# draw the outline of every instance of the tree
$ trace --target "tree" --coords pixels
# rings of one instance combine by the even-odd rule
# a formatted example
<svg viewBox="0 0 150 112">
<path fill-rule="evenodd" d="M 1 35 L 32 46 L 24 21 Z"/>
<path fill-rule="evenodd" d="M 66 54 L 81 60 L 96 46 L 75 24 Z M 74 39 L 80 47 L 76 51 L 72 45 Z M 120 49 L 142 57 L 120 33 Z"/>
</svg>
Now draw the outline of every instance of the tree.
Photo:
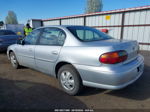
<svg viewBox="0 0 150 112">
<path fill-rule="evenodd" d="M 102 11 L 103 6 L 102 1 L 103 0 L 87 0 L 86 10 L 85 13 L 91 13 L 98 12 Z"/>
<path fill-rule="evenodd" d="M 4 22 L 2 21 L 0 21 L 0 26 L 3 26 L 4 24 Z"/>
<path fill-rule="evenodd" d="M 8 14 L 5 19 L 5 24 L 18 24 L 18 22 L 16 14 L 12 11 L 8 11 Z"/>
</svg>

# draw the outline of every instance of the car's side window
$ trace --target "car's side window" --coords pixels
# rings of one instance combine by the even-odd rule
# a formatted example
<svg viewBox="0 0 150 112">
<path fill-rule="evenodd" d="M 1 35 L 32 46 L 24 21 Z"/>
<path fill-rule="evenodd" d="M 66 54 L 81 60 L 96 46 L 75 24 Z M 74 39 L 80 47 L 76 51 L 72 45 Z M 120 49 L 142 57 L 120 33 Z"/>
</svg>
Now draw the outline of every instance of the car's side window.
<svg viewBox="0 0 150 112">
<path fill-rule="evenodd" d="M 25 43 L 25 45 L 35 45 L 38 38 L 40 34 L 41 30 L 40 29 L 36 29 L 38 30 L 35 30 L 25 37 L 24 41 Z"/>
<path fill-rule="evenodd" d="M 61 31 L 59 34 L 58 42 L 60 46 L 61 45 L 62 46 L 63 45 L 66 38 L 66 34 L 65 33 Z"/>
<path fill-rule="evenodd" d="M 43 45 L 58 46 L 62 46 L 65 40 L 66 35 L 63 30 L 56 28 L 44 28 L 39 40 L 39 45 Z"/>
<path fill-rule="evenodd" d="M 94 39 L 99 38 L 97 34 L 89 30 L 77 30 L 76 33 L 79 38 L 80 36 L 80 39 L 90 40 L 91 39 L 96 38 Z"/>
</svg>

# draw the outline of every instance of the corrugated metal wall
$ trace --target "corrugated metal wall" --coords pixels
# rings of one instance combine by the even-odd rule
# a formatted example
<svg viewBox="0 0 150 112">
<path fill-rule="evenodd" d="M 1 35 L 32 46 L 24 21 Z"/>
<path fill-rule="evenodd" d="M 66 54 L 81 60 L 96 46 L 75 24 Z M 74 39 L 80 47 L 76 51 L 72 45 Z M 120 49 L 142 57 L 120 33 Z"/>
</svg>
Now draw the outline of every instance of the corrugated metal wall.
<svg viewBox="0 0 150 112">
<path fill-rule="evenodd" d="M 66 19 L 62 19 L 61 24 L 62 25 L 84 25 L 84 18 L 82 17 L 78 18 L 74 18 Z"/>
<path fill-rule="evenodd" d="M 47 21 L 43 22 L 43 26 L 52 25 L 60 25 L 59 21 L 60 22 L 59 20 L 50 20 L 52 21 Z"/>
<path fill-rule="evenodd" d="M 43 24 L 41 22 L 37 21 L 35 21 L 35 25 L 34 23 L 33 28 L 36 28 L 41 26 Z"/>
<path fill-rule="evenodd" d="M 118 39 L 120 38 L 120 34 L 121 28 L 119 27 L 112 27 L 116 25 L 118 25 L 116 26 L 121 25 L 122 15 L 120 14 L 108 14 L 106 15 L 100 15 L 94 16 L 90 16 L 86 18 L 86 26 L 94 27 L 98 29 L 107 29 L 110 31 L 107 33 L 113 37 L 117 38 Z"/>
<path fill-rule="evenodd" d="M 150 50 L 150 6 L 144 6 L 146 7 L 141 7 L 125 9 L 110 11 L 101 12 L 92 14 L 88 14 L 75 16 L 71 16 L 59 18 L 55 18 L 46 20 L 43 20 L 43 24 L 44 26 L 51 25 L 83 25 L 92 27 L 96 28 L 100 30 L 103 29 L 107 29 L 109 30 L 108 34 L 115 38 L 119 39 L 124 38 L 122 39 L 133 40 L 137 40 L 140 44 L 140 49 L 143 50 Z"/>
<path fill-rule="evenodd" d="M 126 12 L 125 15 L 125 19 L 124 23 L 125 27 L 124 28 L 123 39 L 134 40 L 136 40 L 141 43 L 150 43 L 150 26 L 146 26 L 150 24 L 150 10 L 143 10 L 145 11 L 141 10 L 143 11 L 131 12 Z M 140 49 L 143 50 L 150 50 L 150 49 L 149 45 L 140 45 Z"/>
</svg>

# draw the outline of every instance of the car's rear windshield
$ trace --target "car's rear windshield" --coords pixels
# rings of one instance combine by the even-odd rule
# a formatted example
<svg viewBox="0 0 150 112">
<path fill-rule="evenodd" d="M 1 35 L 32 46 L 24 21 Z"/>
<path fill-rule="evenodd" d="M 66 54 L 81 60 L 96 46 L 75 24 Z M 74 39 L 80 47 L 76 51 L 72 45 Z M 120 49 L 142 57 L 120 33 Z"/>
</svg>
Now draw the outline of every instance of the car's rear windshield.
<svg viewBox="0 0 150 112">
<path fill-rule="evenodd" d="M 68 26 L 67 29 L 76 37 L 80 40 L 83 41 L 89 41 L 87 42 L 92 41 L 96 41 L 108 39 L 111 39 L 113 37 L 106 35 L 108 34 L 103 33 L 96 29 L 90 27 L 80 26 Z"/>
</svg>

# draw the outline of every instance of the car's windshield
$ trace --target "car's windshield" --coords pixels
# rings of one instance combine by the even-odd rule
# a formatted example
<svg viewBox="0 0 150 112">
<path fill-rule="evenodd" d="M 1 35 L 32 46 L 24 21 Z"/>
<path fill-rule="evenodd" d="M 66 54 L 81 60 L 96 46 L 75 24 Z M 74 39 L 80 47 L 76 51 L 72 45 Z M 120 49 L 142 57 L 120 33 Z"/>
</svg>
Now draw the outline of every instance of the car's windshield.
<svg viewBox="0 0 150 112">
<path fill-rule="evenodd" d="M 67 27 L 70 32 L 76 37 L 80 40 L 83 41 L 97 41 L 106 39 L 110 39 L 113 38 L 101 32 L 100 31 L 93 28 L 82 26 L 70 26 L 68 27 Z"/>
</svg>

